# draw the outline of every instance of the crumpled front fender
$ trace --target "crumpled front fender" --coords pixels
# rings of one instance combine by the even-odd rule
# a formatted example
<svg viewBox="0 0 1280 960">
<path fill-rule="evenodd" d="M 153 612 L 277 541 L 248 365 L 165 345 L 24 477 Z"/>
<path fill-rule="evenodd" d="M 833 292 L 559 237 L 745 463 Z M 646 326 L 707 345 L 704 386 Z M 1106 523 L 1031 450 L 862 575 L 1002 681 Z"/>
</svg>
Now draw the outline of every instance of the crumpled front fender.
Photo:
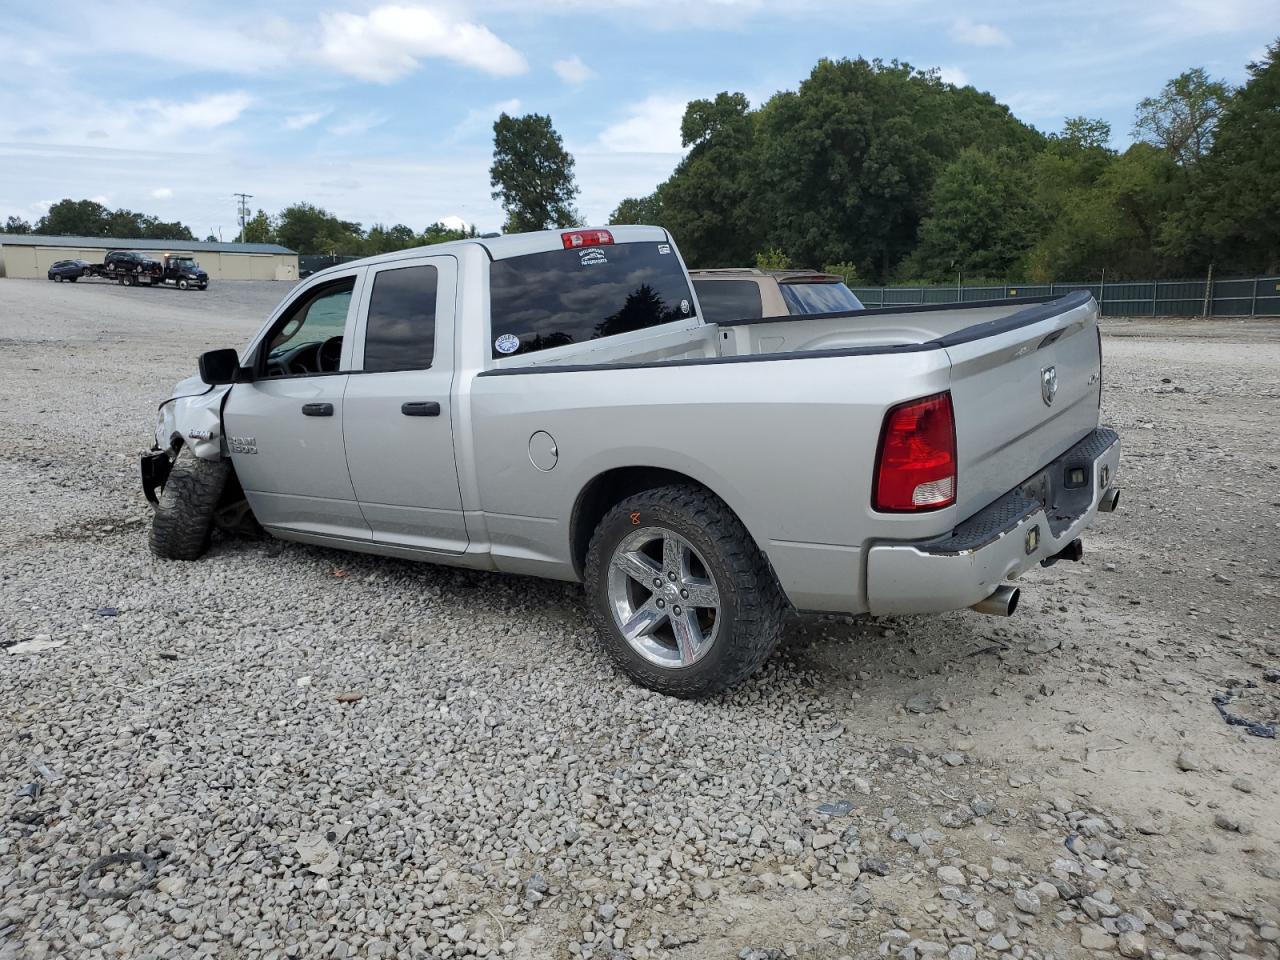
<svg viewBox="0 0 1280 960">
<path fill-rule="evenodd" d="M 222 458 L 221 418 L 220 413 L 224 397 L 230 389 L 230 385 L 211 387 L 205 384 L 196 376 L 179 383 L 174 390 L 172 398 L 161 406 L 156 427 L 155 442 L 159 449 L 172 448 L 179 439 L 199 458 L 216 461 Z"/>
</svg>

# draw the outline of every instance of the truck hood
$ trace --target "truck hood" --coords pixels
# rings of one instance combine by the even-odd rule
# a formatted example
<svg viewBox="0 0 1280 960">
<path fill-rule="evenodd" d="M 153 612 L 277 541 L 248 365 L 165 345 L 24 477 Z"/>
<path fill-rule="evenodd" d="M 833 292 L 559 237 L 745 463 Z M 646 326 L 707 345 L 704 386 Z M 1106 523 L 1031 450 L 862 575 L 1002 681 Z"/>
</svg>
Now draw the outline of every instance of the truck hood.
<svg viewBox="0 0 1280 960">
<path fill-rule="evenodd" d="M 218 460 L 222 457 L 221 424 L 221 410 L 224 397 L 230 389 L 230 385 L 212 387 L 206 384 L 196 375 L 179 382 L 172 392 L 170 398 L 160 405 L 155 431 L 155 446 L 163 450 L 179 443 L 189 446 L 194 454 L 201 459 Z"/>
</svg>

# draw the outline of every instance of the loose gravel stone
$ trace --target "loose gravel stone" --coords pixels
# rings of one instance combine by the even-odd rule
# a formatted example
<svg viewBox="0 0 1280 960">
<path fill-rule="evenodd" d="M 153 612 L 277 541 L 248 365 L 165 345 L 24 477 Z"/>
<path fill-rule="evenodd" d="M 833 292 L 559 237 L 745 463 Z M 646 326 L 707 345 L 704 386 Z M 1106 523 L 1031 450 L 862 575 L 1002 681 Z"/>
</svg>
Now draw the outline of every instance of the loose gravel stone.
<svg viewBox="0 0 1280 960">
<path fill-rule="evenodd" d="M 9 804 L 0 838 L 0 957 L 220 958 L 571 957 L 575 960 L 666 960 L 747 952 L 754 960 L 885 955 L 903 960 L 1065 956 L 1083 948 L 1175 957 L 1273 957 L 1275 936 L 1273 835 L 1238 781 L 1274 782 L 1275 760 L 1216 748 L 1240 732 L 1186 721 L 1224 677 L 1260 678 L 1277 610 L 1259 575 L 1275 563 L 1274 531 L 1235 524 L 1207 485 L 1178 479 L 1230 469 L 1242 503 L 1274 500 L 1268 454 L 1277 444 L 1273 375 L 1280 353 L 1264 331 L 1220 363 L 1226 343 L 1105 337 L 1121 362 L 1107 374 L 1103 413 L 1122 428 L 1132 508 L 1105 519 L 1112 577 L 1096 559 L 1026 575 L 1027 616 L 997 624 L 964 612 L 939 618 L 796 618 L 778 654 L 747 685 L 703 704 L 659 698 L 620 679 L 590 635 L 578 586 L 343 553 L 276 540 L 217 538 L 199 563 L 158 563 L 144 547 L 149 514 L 135 472 L 159 403 L 205 348 L 247 342 L 286 285 L 219 283 L 203 294 L 0 280 L 0 659 L 0 767 Z M 142 850 L 159 865 L 155 883 L 120 902 L 75 902 L 75 877 L 102 854 Z M 1166 762 L 1166 812 L 1106 789 L 1144 760 L 1136 750 L 1214 758 L 1187 778 Z M 1142 388 L 1154 367 L 1137 350 L 1157 350 L 1160 362 L 1213 371 L 1196 394 L 1157 396 Z M 1201 848 L 1208 812 L 1257 817 L 1258 839 L 1218 833 L 1214 852 Z M 1260 408 L 1244 433 L 1232 413 L 1246 390 Z M 1193 568 L 1216 556 L 1231 582 L 1207 581 Z M 102 877 L 107 890 L 127 890 L 125 875 Z M 1212 435 L 1214 447 L 1170 438 Z"/>
</svg>

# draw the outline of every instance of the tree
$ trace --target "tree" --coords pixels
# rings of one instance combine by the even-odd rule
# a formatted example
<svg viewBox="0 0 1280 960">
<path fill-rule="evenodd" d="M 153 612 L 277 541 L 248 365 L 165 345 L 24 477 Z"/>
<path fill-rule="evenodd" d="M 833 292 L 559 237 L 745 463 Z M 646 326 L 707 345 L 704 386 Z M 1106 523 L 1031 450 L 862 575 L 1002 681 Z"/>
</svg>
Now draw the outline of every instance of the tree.
<svg viewBox="0 0 1280 960">
<path fill-rule="evenodd" d="M 1030 179 L 1025 168 L 1007 150 L 988 152 L 970 146 L 942 170 L 932 186 L 928 200 L 929 212 L 920 225 L 919 243 L 903 269 L 909 276 L 943 280 L 953 280 L 958 270 L 969 276 L 993 279 L 1012 277 L 1021 258 L 1037 234 Z"/>
<path fill-rule="evenodd" d="M 500 200 L 507 215 L 505 230 L 509 232 L 523 232 L 576 225 L 579 217 L 572 203 L 579 192 L 574 181 L 574 160 L 564 149 L 562 140 L 552 126 L 550 117 L 537 114 L 513 117 L 503 112 L 494 125 L 494 157 L 490 172 L 493 199 Z"/>
<path fill-rule="evenodd" d="M 756 121 L 744 94 L 723 92 L 711 100 L 696 100 L 688 103 L 682 122 L 682 144 L 690 149 L 673 174 L 651 197 L 644 199 L 635 214 L 658 214 L 655 219 L 677 236 L 685 259 L 693 266 L 728 266 L 748 261 L 761 242 L 761 223 L 753 206 L 757 190 L 755 139 Z"/>
<path fill-rule="evenodd" d="M 288 206 L 278 215 L 276 229 L 276 241 L 300 254 L 339 254 L 361 251 L 364 238 L 364 231 L 360 224 L 340 220 L 328 211 L 311 204 L 303 202 Z"/>
<path fill-rule="evenodd" d="M 52 205 L 43 217 L 36 224 L 36 233 L 50 235 L 95 236 L 105 236 L 109 212 L 102 204 L 89 200 L 74 201 L 70 199 L 63 199 Z"/>
<path fill-rule="evenodd" d="M 1194 203 L 1197 221 L 1220 269 L 1256 273 L 1280 271 L 1280 106 L 1280 39 L 1270 44 L 1262 60 L 1248 64 L 1249 80 L 1227 103 L 1218 123 L 1212 147 L 1203 164 L 1201 186 Z"/>
<path fill-rule="evenodd" d="M 766 233 L 759 247 L 781 247 L 800 265 L 850 262 L 871 279 L 883 281 L 914 246 L 932 183 L 939 170 L 968 146 L 1007 147 L 1017 158 L 1029 157 L 1044 139 L 986 93 L 942 83 L 933 71 L 918 71 L 906 63 L 857 60 L 821 61 L 796 92 L 779 93 L 761 108 L 757 129 L 759 155 L 756 222 Z"/>
<path fill-rule="evenodd" d="M 254 216 L 245 223 L 243 231 L 243 241 L 247 243 L 275 243 L 274 226 L 271 219 L 263 209 L 259 208 Z"/>
<path fill-rule="evenodd" d="M 1108 150 L 1111 138 L 1111 128 L 1109 123 L 1103 120 L 1078 116 L 1067 118 L 1064 123 L 1064 129 L 1059 138 L 1083 150 L 1097 149 Z"/>
<path fill-rule="evenodd" d="M 639 198 L 626 198 L 621 201 L 610 216 L 608 222 L 612 225 L 634 224 L 663 225 L 663 205 L 659 194 L 656 190 L 653 194 Z"/>
<path fill-rule="evenodd" d="M 440 221 L 427 227 L 418 239 L 422 245 L 430 245 L 464 239 L 474 238 L 478 236 L 478 231 L 474 225 L 467 226 L 464 230 L 447 226 Z"/>
<path fill-rule="evenodd" d="M 1203 68 L 1194 68 L 1169 81 L 1158 96 L 1145 98 L 1138 103 L 1133 133 L 1135 137 L 1166 150 L 1180 163 L 1186 165 L 1196 162 L 1209 152 L 1219 117 L 1230 95 L 1228 85 L 1211 79 Z"/>
<path fill-rule="evenodd" d="M 2 232 L 10 234 L 31 234 L 31 224 L 17 216 L 12 215 L 7 218 Z"/>
<path fill-rule="evenodd" d="M 409 227 L 403 224 L 397 224 L 389 228 L 381 224 L 375 224 L 368 231 L 362 248 L 365 255 L 374 255 L 407 249 L 420 245 L 418 235 Z"/>
</svg>

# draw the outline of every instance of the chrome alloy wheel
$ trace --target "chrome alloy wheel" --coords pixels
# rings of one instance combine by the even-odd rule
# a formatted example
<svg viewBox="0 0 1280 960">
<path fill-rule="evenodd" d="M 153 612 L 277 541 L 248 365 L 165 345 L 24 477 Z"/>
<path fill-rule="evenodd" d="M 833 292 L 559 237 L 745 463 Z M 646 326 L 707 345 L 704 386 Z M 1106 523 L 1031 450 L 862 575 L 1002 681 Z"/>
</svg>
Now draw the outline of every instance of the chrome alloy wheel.
<svg viewBox="0 0 1280 960">
<path fill-rule="evenodd" d="M 618 544 L 611 559 L 608 574 L 608 598 L 617 627 L 634 650 L 649 661 L 665 668 L 688 667 L 702 658 L 714 645 L 720 626 L 720 595 L 711 569 L 696 549 L 678 533 L 658 527 L 646 527 L 633 531 Z"/>
</svg>

